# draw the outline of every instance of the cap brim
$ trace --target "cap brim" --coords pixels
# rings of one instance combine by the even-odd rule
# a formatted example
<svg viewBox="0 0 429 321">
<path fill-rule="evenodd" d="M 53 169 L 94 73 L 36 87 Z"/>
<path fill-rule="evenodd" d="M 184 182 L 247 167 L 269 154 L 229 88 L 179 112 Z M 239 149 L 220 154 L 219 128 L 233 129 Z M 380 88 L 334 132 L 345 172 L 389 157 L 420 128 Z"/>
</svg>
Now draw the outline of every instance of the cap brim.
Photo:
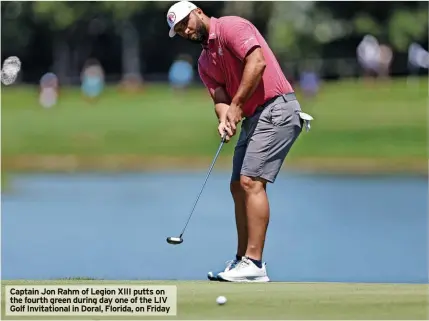
<svg viewBox="0 0 429 321">
<path fill-rule="evenodd" d="M 174 30 L 174 26 L 170 29 L 169 34 L 170 38 L 174 37 L 176 34 L 176 32 Z"/>
</svg>

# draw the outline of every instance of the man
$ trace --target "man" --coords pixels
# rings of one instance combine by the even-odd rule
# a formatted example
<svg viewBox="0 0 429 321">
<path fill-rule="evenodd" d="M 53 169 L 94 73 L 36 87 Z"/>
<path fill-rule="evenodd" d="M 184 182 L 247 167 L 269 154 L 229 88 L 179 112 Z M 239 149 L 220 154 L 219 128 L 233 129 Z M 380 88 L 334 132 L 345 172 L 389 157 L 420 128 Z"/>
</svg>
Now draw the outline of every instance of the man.
<svg viewBox="0 0 429 321">
<path fill-rule="evenodd" d="M 266 265 L 262 260 L 263 251 L 270 212 L 266 190 L 267 182 L 273 183 L 290 148 L 301 132 L 303 122 L 300 117 L 300 106 L 274 55 L 257 29 L 248 21 L 239 17 L 232 16 L 217 18 L 210 18 L 191 2 L 181 1 L 170 7 L 167 14 L 167 21 L 170 28 L 169 36 L 173 38 L 176 34 L 190 41 L 202 45 L 202 52 L 197 63 L 200 77 L 213 99 L 215 112 L 219 122 L 218 129 L 220 135 L 226 134 L 227 141 L 236 134 L 237 126 L 242 120 L 241 131 L 234 153 L 230 187 L 235 206 L 235 214 L 238 239 L 236 258 L 228 263 L 225 269 L 219 273 L 209 272 L 208 276 L 210 280 L 237 282 L 268 282 L 269 278 L 266 271 Z"/>
</svg>

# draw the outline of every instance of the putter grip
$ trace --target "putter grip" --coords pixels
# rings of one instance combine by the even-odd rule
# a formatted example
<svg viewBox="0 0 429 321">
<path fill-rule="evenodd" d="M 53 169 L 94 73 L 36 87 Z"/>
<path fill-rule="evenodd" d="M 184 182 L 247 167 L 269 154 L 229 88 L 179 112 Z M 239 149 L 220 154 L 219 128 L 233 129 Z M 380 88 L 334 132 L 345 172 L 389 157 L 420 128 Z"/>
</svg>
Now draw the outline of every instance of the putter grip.
<svg viewBox="0 0 429 321">
<path fill-rule="evenodd" d="M 222 141 L 225 141 L 226 140 L 227 132 L 228 131 L 224 131 L 223 138 L 222 136 Z"/>
</svg>

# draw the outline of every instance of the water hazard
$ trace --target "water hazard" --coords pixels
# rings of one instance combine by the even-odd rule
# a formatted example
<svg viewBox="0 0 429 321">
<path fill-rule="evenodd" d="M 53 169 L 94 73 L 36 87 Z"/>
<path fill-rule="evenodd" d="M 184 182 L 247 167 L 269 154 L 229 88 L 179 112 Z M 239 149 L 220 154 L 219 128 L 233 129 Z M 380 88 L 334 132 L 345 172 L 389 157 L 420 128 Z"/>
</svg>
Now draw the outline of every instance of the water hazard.
<svg viewBox="0 0 429 321">
<path fill-rule="evenodd" d="M 86 174 L 21 175 L 12 179 L 12 193 L 2 195 L 2 279 L 48 279 L 68 277 L 86 277 L 110 279 L 180 279 L 205 280 L 207 271 L 223 267 L 224 262 L 235 255 L 236 243 L 233 203 L 229 191 L 229 173 L 213 172 L 201 197 L 181 245 L 168 245 L 165 237 L 179 235 L 204 178 L 205 172 L 192 173 L 141 173 L 108 175 Z M 412 282 L 428 282 L 428 252 L 427 179 L 395 177 L 344 177 L 305 175 L 283 173 L 269 190 L 272 213 L 264 257 L 272 281 Z"/>
</svg>

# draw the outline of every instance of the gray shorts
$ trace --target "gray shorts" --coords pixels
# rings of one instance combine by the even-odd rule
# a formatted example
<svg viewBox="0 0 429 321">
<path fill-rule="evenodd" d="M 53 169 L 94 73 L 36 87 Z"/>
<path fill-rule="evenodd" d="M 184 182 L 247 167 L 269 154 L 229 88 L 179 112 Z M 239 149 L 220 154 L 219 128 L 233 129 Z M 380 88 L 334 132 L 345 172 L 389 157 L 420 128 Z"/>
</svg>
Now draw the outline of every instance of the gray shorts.
<svg viewBox="0 0 429 321">
<path fill-rule="evenodd" d="M 300 104 L 296 99 L 294 94 L 287 94 L 278 97 L 268 102 L 257 110 L 254 115 L 249 118 L 245 118 L 242 122 L 240 135 L 234 153 L 231 181 L 235 181 L 240 180 L 240 175 L 262 178 L 273 184 L 291 147 L 302 131 L 303 123 L 299 115 L 301 111 Z"/>
</svg>

